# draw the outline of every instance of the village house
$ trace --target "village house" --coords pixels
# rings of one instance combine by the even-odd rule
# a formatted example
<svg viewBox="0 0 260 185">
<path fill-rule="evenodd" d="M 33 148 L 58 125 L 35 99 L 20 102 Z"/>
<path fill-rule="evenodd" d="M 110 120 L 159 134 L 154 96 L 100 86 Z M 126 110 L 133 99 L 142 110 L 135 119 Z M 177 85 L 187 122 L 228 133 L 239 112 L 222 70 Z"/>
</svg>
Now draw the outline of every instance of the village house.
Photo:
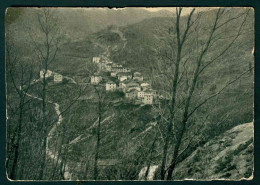
<svg viewBox="0 0 260 185">
<path fill-rule="evenodd" d="M 135 72 L 134 71 L 133 76 L 141 76 L 141 73 L 139 72 Z"/>
<path fill-rule="evenodd" d="M 157 91 L 153 89 L 150 88 L 142 90 L 147 94 L 151 94 L 154 98 L 157 96 Z"/>
<path fill-rule="evenodd" d="M 107 63 L 106 66 L 106 71 L 111 72 L 112 68 L 112 64 L 111 63 Z"/>
<path fill-rule="evenodd" d="M 102 77 L 100 75 L 96 74 L 95 74 L 91 76 L 91 84 L 98 84 L 102 81 Z"/>
<path fill-rule="evenodd" d="M 157 97 L 157 93 L 156 90 L 150 88 L 149 90 L 148 88 L 149 93 L 154 97 L 152 98 L 156 98 Z"/>
<path fill-rule="evenodd" d="M 127 88 L 129 89 L 127 90 L 131 90 L 134 89 L 138 91 L 141 91 L 141 87 L 137 86 L 131 86 Z"/>
<path fill-rule="evenodd" d="M 93 63 L 99 63 L 100 61 L 100 57 L 93 57 Z"/>
<path fill-rule="evenodd" d="M 114 72 L 114 71 L 110 73 L 111 78 L 112 77 L 116 77 L 117 76 L 117 72 Z"/>
<path fill-rule="evenodd" d="M 48 70 L 47 71 L 45 75 L 45 78 L 47 78 L 51 76 L 52 76 L 52 71 Z M 45 70 L 44 69 L 40 71 L 40 78 L 43 78 L 44 76 L 44 72 Z"/>
<path fill-rule="evenodd" d="M 123 81 L 127 80 L 127 76 L 123 75 L 124 76 L 120 76 L 117 78 L 121 81 Z"/>
<path fill-rule="evenodd" d="M 132 78 L 133 77 L 131 72 L 125 72 L 124 74 L 126 75 L 128 80 L 131 80 Z"/>
<path fill-rule="evenodd" d="M 113 67 L 112 65 L 111 71 L 116 72 L 123 72 L 123 68 L 121 67 Z"/>
<path fill-rule="evenodd" d="M 107 82 L 106 83 L 106 91 L 116 91 L 117 87 L 116 83 L 111 81 Z"/>
<path fill-rule="evenodd" d="M 118 73 L 117 76 L 120 81 L 124 81 L 128 79 L 127 75 L 124 73 Z"/>
<path fill-rule="evenodd" d="M 110 72 L 110 76 L 113 77 L 117 77 L 120 82 L 118 87 L 118 91 L 119 90 L 125 93 L 125 98 L 132 100 L 136 100 L 134 102 L 146 104 L 153 104 L 154 99 L 157 97 L 157 93 L 155 90 L 151 89 L 151 85 L 148 83 L 143 81 L 144 79 L 143 75 L 139 72 L 136 72 L 132 73 L 130 69 L 124 67 L 120 64 L 119 64 L 114 63 L 105 56 L 100 57 L 93 57 L 93 62 L 98 64 L 98 67 L 99 71 L 105 71 Z M 117 90 L 117 85 L 116 83 L 112 81 L 108 81 L 105 85 L 106 91 L 112 91 L 112 92 Z M 99 84 L 102 80 L 102 79 L 101 75 L 97 74 L 96 74 L 91 77 L 91 84 Z"/>
<path fill-rule="evenodd" d="M 125 92 L 126 88 L 126 84 L 124 82 L 120 82 L 119 85 L 119 89 L 124 92 Z"/>
<path fill-rule="evenodd" d="M 142 100 L 143 103 L 146 104 L 153 104 L 153 95 L 151 94 L 145 93 L 144 98 Z"/>
<path fill-rule="evenodd" d="M 132 79 L 132 75 L 131 72 L 119 72 L 118 74 L 117 72 L 117 76 L 119 80 L 119 77 L 124 76 L 125 79 L 125 76 L 127 80 L 131 80 Z"/>
<path fill-rule="evenodd" d="M 150 88 L 150 84 L 146 82 L 144 82 L 139 85 L 143 88 L 141 89 L 145 89 Z"/>
<path fill-rule="evenodd" d="M 145 92 L 143 91 L 138 91 L 137 98 L 141 99 L 144 98 Z"/>
<path fill-rule="evenodd" d="M 106 63 L 102 61 L 103 62 L 98 63 L 98 70 L 101 71 L 106 71 L 107 68 L 107 64 Z"/>
<path fill-rule="evenodd" d="M 114 63 L 113 62 L 112 67 L 117 68 L 122 68 L 122 66 L 123 65 Z"/>
<path fill-rule="evenodd" d="M 142 81 L 143 81 L 143 77 L 140 72 L 135 72 L 133 76 L 133 80 Z"/>
<path fill-rule="evenodd" d="M 54 76 L 54 82 L 61 82 L 63 80 L 63 76 L 61 74 L 55 73 Z"/>
<path fill-rule="evenodd" d="M 130 89 L 132 90 L 128 90 L 125 94 L 125 97 L 128 99 L 135 99 L 137 96 L 137 92 L 139 92 L 135 89 Z"/>
<path fill-rule="evenodd" d="M 127 72 L 125 73 L 130 72 L 131 72 L 131 70 L 125 67 L 123 67 L 122 70 L 122 72 Z"/>
<path fill-rule="evenodd" d="M 139 83 L 132 81 L 127 81 L 126 84 L 126 90 L 136 89 L 137 91 L 141 91 L 141 89 Z"/>
</svg>

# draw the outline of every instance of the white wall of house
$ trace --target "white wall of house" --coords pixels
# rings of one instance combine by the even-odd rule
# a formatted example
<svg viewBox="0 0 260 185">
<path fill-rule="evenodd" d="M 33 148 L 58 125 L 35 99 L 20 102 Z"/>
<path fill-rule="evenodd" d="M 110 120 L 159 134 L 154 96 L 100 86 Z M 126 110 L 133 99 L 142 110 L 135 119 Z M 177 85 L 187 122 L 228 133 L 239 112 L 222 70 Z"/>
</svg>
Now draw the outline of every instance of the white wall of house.
<svg viewBox="0 0 260 185">
<path fill-rule="evenodd" d="M 139 98 L 144 98 L 145 92 L 141 91 L 139 91 L 137 95 L 138 98 L 141 99 Z"/>
<path fill-rule="evenodd" d="M 60 74 L 55 74 L 54 77 L 54 82 L 61 82 L 63 80 L 63 76 Z"/>
<path fill-rule="evenodd" d="M 115 72 L 111 72 L 111 74 L 109 74 L 113 77 L 116 77 L 117 73 Z"/>
<path fill-rule="evenodd" d="M 139 72 L 134 72 L 134 76 L 141 76 L 141 73 Z"/>
<path fill-rule="evenodd" d="M 127 80 L 127 76 L 120 76 L 119 79 L 121 81 Z"/>
<path fill-rule="evenodd" d="M 106 91 L 115 91 L 116 89 L 116 83 L 106 83 Z"/>
<path fill-rule="evenodd" d="M 145 83 L 141 83 L 141 87 L 149 87 L 151 85 L 149 83 L 143 82 Z"/>
<path fill-rule="evenodd" d="M 143 103 L 146 104 L 153 104 L 153 95 L 151 94 L 145 94 L 143 99 Z"/>
<path fill-rule="evenodd" d="M 126 90 L 126 84 L 125 84 L 121 82 L 119 85 L 119 87 L 124 93 Z"/>
<path fill-rule="evenodd" d="M 134 80 L 143 81 L 143 76 L 134 76 L 133 78 Z"/>
<path fill-rule="evenodd" d="M 47 71 L 45 75 L 46 78 L 50 77 L 52 75 L 52 71 L 48 70 Z M 44 74 L 44 71 L 46 70 L 41 70 L 40 73 L 40 78 L 43 78 Z"/>
<path fill-rule="evenodd" d="M 119 84 L 119 88 L 125 88 L 126 86 L 127 85 L 123 82 L 120 82 Z"/>
<path fill-rule="evenodd" d="M 130 81 L 132 79 L 132 75 L 127 75 L 127 77 Z"/>
<path fill-rule="evenodd" d="M 100 61 L 100 57 L 93 57 L 93 63 L 99 63 Z"/>
<path fill-rule="evenodd" d="M 112 68 L 110 64 L 107 64 L 106 66 L 106 70 L 110 72 Z"/>
<path fill-rule="evenodd" d="M 123 67 L 122 70 L 124 72 L 131 72 L 131 70 L 127 68 Z"/>
<path fill-rule="evenodd" d="M 134 89 L 138 91 L 141 91 L 141 88 L 138 86 L 131 86 L 133 87 L 128 87 L 127 90 L 131 90 Z"/>
<path fill-rule="evenodd" d="M 137 91 L 133 90 L 135 91 L 130 91 L 125 93 L 125 97 L 129 99 L 133 99 L 136 98 L 137 94 Z"/>
<path fill-rule="evenodd" d="M 102 78 L 101 76 L 91 76 L 91 84 L 99 84 L 101 82 Z"/>
</svg>

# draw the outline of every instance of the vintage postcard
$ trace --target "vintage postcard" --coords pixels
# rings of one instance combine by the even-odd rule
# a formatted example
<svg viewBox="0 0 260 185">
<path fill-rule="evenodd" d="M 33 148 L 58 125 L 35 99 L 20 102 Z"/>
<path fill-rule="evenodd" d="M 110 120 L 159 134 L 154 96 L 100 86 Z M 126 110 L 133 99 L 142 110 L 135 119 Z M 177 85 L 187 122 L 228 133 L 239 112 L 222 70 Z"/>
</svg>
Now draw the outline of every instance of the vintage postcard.
<svg viewBox="0 0 260 185">
<path fill-rule="evenodd" d="M 81 181 L 94 180 L 218 180 L 253 180 L 254 162 L 253 152 L 254 76 L 254 9 L 246 7 L 188 7 L 183 7 L 93 8 L 31 8 L 7 8 L 5 17 L 6 49 L 6 104 L 7 108 L 6 153 L 6 175 L 9 180 Z"/>
</svg>

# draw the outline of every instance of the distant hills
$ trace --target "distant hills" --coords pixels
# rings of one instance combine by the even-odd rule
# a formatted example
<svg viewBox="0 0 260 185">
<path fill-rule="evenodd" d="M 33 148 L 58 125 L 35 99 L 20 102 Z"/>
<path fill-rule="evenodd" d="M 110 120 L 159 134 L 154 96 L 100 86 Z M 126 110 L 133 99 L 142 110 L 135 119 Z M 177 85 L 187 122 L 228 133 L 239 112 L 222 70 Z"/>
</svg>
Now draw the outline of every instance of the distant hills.
<svg viewBox="0 0 260 185">
<path fill-rule="evenodd" d="M 142 21 L 142 20 L 147 19 L 154 17 L 165 17 L 172 16 L 173 13 L 166 10 L 161 10 L 156 12 L 152 12 L 148 11 L 143 8 L 128 8 L 120 9 L 98 8 L 55 8 L 55 13 L 60 19 L 60 25 L 63 31 L 66 33 L 70 40 L 80 39 L 85 37 L 86 35 L 97 32 L 107 27 L 112 25 L 117 26 L 124 26 Z M 6 15 L 6 22 L 8 27 L 12 24 L 12 26 L 22 31 L 25 24 L 29 25 L 33 25 L 32 18 L 36 16 L 37 8 L 9 8 Z"/>
<path fill-rule="evenodd" d="M 57 57 L 50 69 L 79 80 L 86 78 L 86 63 L 91 62 L 92 57 L 101 55 L 106 52 L 114 62 L 124 64 L 135 71 L 141 72 L 147 76 L 151 74 L 151 68 L 158 59 L 156 52 L 157 47 L 163 47 L 160 43 L 160 37 L 166 35 L 160 35 L 160 31 L 167 31 L 170 25 L 174 25 L 174 15 L 168 11 L 151 12 L 144 9 L 134 8 L 113 10 L 109 9 L 73 9 L 56 9 L 61 20 L 60 24 L 68 40 L 63 44 Z M 199 110 L 192 121 L 196 122 L 204 119 L 206 113 L 210 110 L 211 114 L 206 120 L 202 135 L 197 137 L 200 142 L 188 151 L 178 169 L 182 168 L 177 175 L 178 179 L 189 178 L 205 179 L 203 175 L 210 165 L 210 171 L 206 173 L 212 178 L 241 178 L 238 174 L 242 171 L 242 175 L 249 177 L 252 171 L 246 171 L 247 167 L 252 165 L 251 151 L 252 147 L 252 124 L 239 125 L 253 120 L 253 73 L 251 72 L 220 95 L 217 100 Z M 147 106 L 143 107 L 124 103 L 113 106 L 104 113 L 103 119 L 114 118 L 111 122 L 107 121 L 102 129 L 102 147 L 101 157 L 106 158 L 124 158 L 128 160 L 129 156 L 135 160 L 139 150 L 142 154 L 152 142 L 151 135 L 143 135 L 139 133 L 145 133 L 153 121 L 153 113 L 151 107 Z M 245 32 L 239 39 L 235 46 L 215 64 L 202 74 L 200 81 L 204 82 L 203 92 L 204 97 L 214 93 L 226 83 L 248 69 L 253 62 L 253 32 Z M 86 133 L 86 129 L 95 122 L 95 104 L 81 101 L 67 113 L 69 118 L 64 119 L 64 123 L 72 130 L 76 128 L 86 134 L 84 146 L 80 143 L 72 145 L 75 149 L 71 152 L 73 166 L 84 157 L 92 155 L 93 151 L 89 147 L 94 145 L 95 141 L 90 132 Z M 34 25 L 31 18 L 37 9 L 13 9 L 14 13 L 7 16 L 7 29 L 11 30 L 12 36 L 16 42 L 23 50 L 21 50 L 22 55 L 33 58 L 32 54 L 33 50 L 27 37 L 24 25 Z M 205 26 L 214 19 L 215 10 L 208 11 L 201 22 L 201 26 Z M 215 157 L 224 151 L 230 158 L 222 157 L 207 161 L 202 160 L 205 156 L 211 157 L 207 151 L 211 151 Z M 216 50 L 223 47 L 219 43 L 213 50 L 209 50 L 207 59 L 209 60 L 216 55 Z M 129 162 L 121 166 L 139 173 L 139 169 L 132 168 L 130 159 Z M 251 29 L 253 20 L 252 11 L 247 26 Z M 242 11 L 243 8 L 229 12 L 227 17 Z M 238 22 L 234 21 L 231 28 L 237 28 Z M 75 132 L 72 138 L 80 138 L 78 132 Z M 245 144 L 238 139 L 246 136 Z M 143 147 L 135 146 L 138 142 L 143 142 Z M 200 34 L 202 39 L 206 38 L 208 34 Z M 197 96 L 192 100 L 199 101 L 201 97 Z M 56 91 L 63 95 L 64 91 L 60 89 Z M 161 87 L 153 82 L 155 89 Z M 160 159 L 155 159 L 156 164 L 160 164 Z M 220 30 L 224 36 L 229 36 L 224 34 L 226 30 Z M 241 156 L 244 160 L 239 164 Z M 229 142 L 223 144 L 223 139 Z M 134 139 L 138 134 L 138 141 Z M 185 23 L 186 17 L 181 20 Z M 222 116 L 228 113 L 227 118 Z M 80 173 L 86 173 L 83 169 Z M 207 168 L 201 169 L 203 165 Z M 226 169 L 225 164 L 229 165 Z M 194 65 L 193 61 L 190 66 Z M 158 80 L 158 84 L 162 82 Z"/>
</svg>

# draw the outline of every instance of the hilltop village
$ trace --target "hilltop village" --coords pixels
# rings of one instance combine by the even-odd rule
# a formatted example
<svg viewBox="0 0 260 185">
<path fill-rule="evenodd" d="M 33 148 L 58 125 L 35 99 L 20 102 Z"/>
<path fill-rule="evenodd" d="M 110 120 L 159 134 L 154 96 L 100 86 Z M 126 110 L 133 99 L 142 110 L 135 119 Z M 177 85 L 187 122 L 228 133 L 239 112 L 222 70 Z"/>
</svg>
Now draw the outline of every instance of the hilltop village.
<svg viewBox="0 0 260 185">
<path fill-rule="evenodd" d="M 106 56 L 103 55 L 99 57 L 93 57 L 92 62 L 97 67 L 97 71 L 91 76 L 90 80 L 90 84 L 95 85 L 105 86 L 105 90 L 109 92 L 117 92 L 115 91 L 123 92 L 125 97 L 126 101 L 131 102 L 135 104 L 154 104 L 158 98 L 161 98 L 155 90 L 151 88 L 151 83 L 147 82 L 144 77 L 140 72 L 134 71 L 120 64 L 117 64 L 113 62 Z M 54 83 L 59 83 L 64 81 L 64 79 L 68 80 L 73 83 L 77 83 L 71 78 L 50 70 L 45 73 L 45 78 L 49 78 L 52 77 Z M 44 70 L 40 70 L 40 79 L 44 78 Z"/>
<path fill-rule="evenodd" d="M 119 91 L 123 92 L 126 99 L 135 103 L 136 104 L 153 104 L 157 98 L 157 92 L 151 88 L 151 84 L 146 81 L 144 81 L 144 77 L 141 73 L 136 71 L 134 72 L 130 69 L 120 64 L 117 64 L 108 59 L 108 57 L 104 56 L 94 57 L 92 61 L 97 67 L 97 72 L 91 76 L 91 84 L 97 85 L 98 84 L 105 84 L 106 91 Z"/>
</svg>

